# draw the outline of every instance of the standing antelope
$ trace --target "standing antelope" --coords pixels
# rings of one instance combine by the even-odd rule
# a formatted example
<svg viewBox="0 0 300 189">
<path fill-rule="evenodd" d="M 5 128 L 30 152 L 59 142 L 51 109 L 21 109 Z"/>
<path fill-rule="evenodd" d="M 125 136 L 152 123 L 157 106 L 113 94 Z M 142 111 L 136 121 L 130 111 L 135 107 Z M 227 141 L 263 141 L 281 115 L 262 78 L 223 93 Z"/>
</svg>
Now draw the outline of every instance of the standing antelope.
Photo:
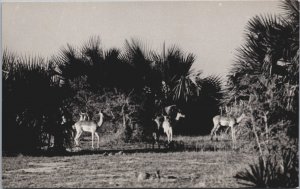
<svg viewBox="0 0 300 189">
<path fill-rule="evenodd" d="M 173 139 L 173 129 L 170 118 L 168 116 L 164 115 L 163 118 L 164 116 L 164 120 L 162 125 L 163 129 L 167 136 L 168 143 L 170 143 Z M 183 118 L 186 116 L 184 115 L 179 112 L 178 111 L 175 119 L 177 122 L 181 117 Z"/>
<path fill-rule="evenodd" d="M 160 136 L 163 131 L 162 132 L 162 127 L 163 117 L 158 115 L 158 116 L 155 117 L 155 119 L 153 119 L 153 122 L 151 126 L 152 126 L 152 135 L 153 139 L 152 143 L 152 147 L 154 150 L 154 146 L 156 142 L 158 146 L 158 148 L 160 148 L 159 139 Z"/>
<path fill-rule="evenodd" d="M 223 126 L 231 128 L 232 138 L 233 143 L 235 143 L 236 140 L 235 135 L 234 126 L 239 123 L 241 122 L 241 121 L 245 116 L 244 112 L 242 115 L 235 119 L 236 118 L 223 116 L 218 115 L 213 117 L 213 120 L 214 126 L 212 130 L 210 136 L 211 134 L 211 140 L 213 140 L 213 136 L 214 134 L 216 139 L 216 133 L 220 126 Z"/>
<path fill-rule="evenodd" d="M 80 120 L 73 125 L 73 126 L 76 130 L 75 142 L 76 146 L 79 146 L 79 138 L 83 132 L 90 132 L 92 135 L 92 149 L 94 149 L 94 135 L 96 135 L 97 141 L 97 148 L 99 148 L 99 141 L 100 139 L 98 133 L 96 132 L 98 127 L 99 127 L 102 125 L 103 121 L 103 114 L 100 110 L 98 115 L 100 116 L 98 123 L 97 121 L 97 123 L 94 121 L 90 121 Z"/>
</svg>

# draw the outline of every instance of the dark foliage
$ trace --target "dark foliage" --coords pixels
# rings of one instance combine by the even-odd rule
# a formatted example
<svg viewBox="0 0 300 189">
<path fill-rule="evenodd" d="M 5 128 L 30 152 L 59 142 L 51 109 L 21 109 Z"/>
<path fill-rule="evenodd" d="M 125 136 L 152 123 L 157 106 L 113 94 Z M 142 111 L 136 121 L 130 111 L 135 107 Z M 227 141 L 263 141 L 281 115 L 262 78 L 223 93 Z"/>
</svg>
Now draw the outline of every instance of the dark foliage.
<svg viewBox="0 0 300 189">
<path fill-rule="evenodd" d="M 3 69 L 4 73 L 2 78 L 3 82 L 3 150 L 26 151 L 33 151 L 46 145 L 48 145 L 47 141 L 49 135 L 53 135 L 57 141 L 56 146 L 61 147 L 65 136 L 60 136 L 63 132 L 58 131 L 61 127 L 63 101 L 68 94 L 67 91 L 59 86 L 59 81 L 54 78 L 52 74 L 51 66 L 41 58 L 28 57 L 22 58 L 8 52 L 9 51 L 4 51 L 3 58 Z M 67 125 L 63 130 L 67 130 L 71 127 Z"/>
</svg>

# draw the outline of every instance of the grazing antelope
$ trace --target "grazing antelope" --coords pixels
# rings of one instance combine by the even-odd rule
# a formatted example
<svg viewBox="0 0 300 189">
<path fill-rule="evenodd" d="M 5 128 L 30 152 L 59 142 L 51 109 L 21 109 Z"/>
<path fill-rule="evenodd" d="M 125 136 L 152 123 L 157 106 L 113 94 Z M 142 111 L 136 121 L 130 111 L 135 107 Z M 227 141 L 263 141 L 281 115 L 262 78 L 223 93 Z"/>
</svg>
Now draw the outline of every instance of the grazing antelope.
<svg viewBox="0 0 300 189">
<path fill-rule="evenodd" d="M 164 120 L 162 125 L 163 129 L 167 136 L 168 143 L 170 143 L 172 141 L 173 137 L 173 129 L 170 118 L 168 116 L 164 115 L 163 118 L 164 116 Z M 179 112 L 178 111 L 175 119 L 177 122 L 181 117 L 183 118 L 186 116 L 184 115 Z"/>
<path fill-rule="evenodd" d="M 75 127 L 76 131 L 75 142 L 76 146 L 79 146 L 79 138 L 83 132 L 90 132 L 92 135 L 92 149 L 94 149 L 94 135 L 96 135 L 97 141 L 97 148 L 99 148 L 99 141 L 100 139 L 98 133 L 96 132 L 98 127 L 99 127 L 102 125 L 103 121 L 103 114 L 100 110 L 98 115 L 100 116 L 98 123 L 97 121 L 97 123 L 94 121 L 89 121 L 81 120 L 77 122 L 72 126 Z"/>
<path fill-rule="evenodd" d="M 213 136 L 214 134 L 216 139 L 216 133 L 220 126 L 223 126 L 231 128 L 232 136 L 232 141 L 234 142 L 236 141 L 235 136 L 234 126 L 239 123 L 241 122 L 241 121 L 245 116 L 244 112 L 242 115 L 235 119 L 236 118 L 223 116 L 218 115 L 213 117 L 213 122 L 214 126 L 212 130 L 210 136 L 211 134 L 211 140 L 213 140 Z"/>
</svg>

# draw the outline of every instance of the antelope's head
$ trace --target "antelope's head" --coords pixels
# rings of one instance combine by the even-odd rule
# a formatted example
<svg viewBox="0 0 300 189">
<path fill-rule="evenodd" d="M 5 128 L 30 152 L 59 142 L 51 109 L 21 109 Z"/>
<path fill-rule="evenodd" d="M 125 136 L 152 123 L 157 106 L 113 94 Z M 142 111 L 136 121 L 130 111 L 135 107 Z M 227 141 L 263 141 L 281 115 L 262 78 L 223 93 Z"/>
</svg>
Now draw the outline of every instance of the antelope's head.
<svg viewBox="0 0 300 189">
<path fill-rule="evenodd" d="M 79 115 L 80 117 L 79 121 L 84 121 L 86 116 L 87 116 L 87 113 L 84 113 L 80 111 Z"/>
<path fill-rule="evenodd" d="M 178 112 L 175 119 L 178 121 L 180 118 L 185 118 L 185 115 L 179 112 Z"/>
<path fill-rule="evenodd" d="M 100 109 L 97 114 L 101 117 L 99 118 L 103 118 L 104 116 L 104 115 Z"/>
<path fill-rule="evenodd" d="M 163 114 L 164 120 L 165 121 L 169 121 L 169 120 L 168 116 L 164 115 Z"/>
</svg>

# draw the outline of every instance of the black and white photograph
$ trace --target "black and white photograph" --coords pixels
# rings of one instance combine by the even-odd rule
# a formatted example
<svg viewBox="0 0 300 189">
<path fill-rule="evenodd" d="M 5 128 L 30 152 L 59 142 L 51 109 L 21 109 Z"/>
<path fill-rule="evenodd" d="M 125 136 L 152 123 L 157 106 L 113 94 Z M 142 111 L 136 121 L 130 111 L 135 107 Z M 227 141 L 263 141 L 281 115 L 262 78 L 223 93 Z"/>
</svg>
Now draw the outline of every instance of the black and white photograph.
<svg viewBox="0 0 300 189">
<path fill-rule="evenodd" d="M 92 0 L 88 1 L 78 0 L 4 0 L 1 4 L 1 29 L 2 46 L 1 66 L 2 86 L 1 117 L 2 188 L 247 188 L 299 188 L 299 0 L 198 0 L 192 1 L 170 0 Z"/>
</svg>

